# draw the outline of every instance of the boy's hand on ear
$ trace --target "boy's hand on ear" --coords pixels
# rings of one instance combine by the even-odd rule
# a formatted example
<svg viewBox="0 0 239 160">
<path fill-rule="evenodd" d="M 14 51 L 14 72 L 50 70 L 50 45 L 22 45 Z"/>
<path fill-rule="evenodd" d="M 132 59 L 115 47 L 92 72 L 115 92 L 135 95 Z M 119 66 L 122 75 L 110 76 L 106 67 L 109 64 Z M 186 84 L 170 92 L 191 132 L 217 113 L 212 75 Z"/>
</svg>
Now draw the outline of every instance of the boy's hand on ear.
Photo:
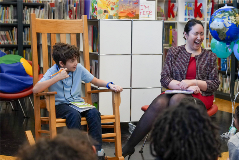
<svg viewBox="0 0 239 160">
<path fill-rule="evenodd" d="M 67 68 L 61 68 L 60 71 L 61 72 L 57 74 L 56 77 L 60 80 L 62 80 L 69 77 L 68 73 L 67 72 Z"/>
<path fill-rule="evenodd" d="M 117 85 L 111 84 L 109 84 L 110 89 L 116 92 L 120 92 L 123 91 L 123 88 Z"/>
</svg>

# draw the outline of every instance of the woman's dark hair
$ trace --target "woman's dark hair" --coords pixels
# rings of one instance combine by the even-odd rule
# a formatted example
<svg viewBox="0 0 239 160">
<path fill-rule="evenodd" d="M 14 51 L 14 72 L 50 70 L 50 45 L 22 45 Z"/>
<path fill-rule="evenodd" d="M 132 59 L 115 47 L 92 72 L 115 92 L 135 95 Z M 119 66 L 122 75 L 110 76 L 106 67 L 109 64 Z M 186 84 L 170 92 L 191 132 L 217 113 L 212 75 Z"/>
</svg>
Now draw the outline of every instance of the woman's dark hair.
<svg viewBox="0 0 239 160">
<path fill-rule="evenodd" d="M 85 133 L 75 129 L 73 130 L 71 129 L 66 131 L 69 133 L 66 133 L 57 135 L 54 139 L 50 139 L 42 138 L 38 141 L 37 140 L 36 144 L 31 146 L 28 144 L 22 147 L 19 151 L 17 156 L 17 160 L 96 160 L 98 159 L 96 154 L 93 149 L 91 141 L 92 141 L 90 137 Z"/>
<path fill-rule="evenodd" d="M 219 129 L 211 120 L 206 111 L 205 106 L 199 99 L 195 98 L 184 98 L 179 104 L 175 106 L 171 106 L 163 111 L 159 116 L 155 122 L 151 135 L 151 141 L 150 146 L 151 154 L 156 157 L 163 160 L 216 160 L 220 154 L 220 140 L 218 130 Z"/>
<path fill-rule="evenodd" d="M 65 63 L 66 65 L 66 61 L 70 59 L 77 58 L 80 56 L 79 48 L 73 45 L 62 43 L 56 43 L 53 47 L 53 51 L 52 55 L 53 59 L 59 67 L 59 61 L 62 61 L 64 65 Z"/>
<path fill-rule="evenodd" d="M 192 29 L 193 26 L 197 24 L 198 24 L 202 25 L 203 29 L 204 27 L 201 21 L 196 19 L 192 19 L 190 20 L 186 23 L 186 24 L 184 28 L 184 32 L 187 34 L 189 34 L 189 33 Z M 185 36 L 184 39 L 186 39 Z"/>
</svg>

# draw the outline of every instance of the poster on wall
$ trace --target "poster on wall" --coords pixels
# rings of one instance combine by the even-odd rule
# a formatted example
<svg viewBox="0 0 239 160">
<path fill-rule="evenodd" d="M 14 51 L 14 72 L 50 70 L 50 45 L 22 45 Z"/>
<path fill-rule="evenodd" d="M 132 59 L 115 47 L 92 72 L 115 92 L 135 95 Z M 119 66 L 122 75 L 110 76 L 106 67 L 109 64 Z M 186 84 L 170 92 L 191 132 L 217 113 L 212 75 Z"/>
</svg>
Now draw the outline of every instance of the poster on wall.
<svg viewBox="0 0 239 160">
<path fill-rule="evenodd" d="M 140 6 L 139 15 L 139 19 L 146 20 L 155 20 L 155 1 L 140 1 Z"/>
<path fill-rule="evenodd" d="M 139 0 L 119 0 L 119 15 L 118 13 L 119 17 L 117 18 L 122 19 L 139 19 Z"/>
<path fill-rule="evenodd" d="M 98 0 L 97 4 L 98 6 L 98 10 L 97 19 L 118 19 L 118 14 L 119 4 L 119 0 Z"/>
</svg>

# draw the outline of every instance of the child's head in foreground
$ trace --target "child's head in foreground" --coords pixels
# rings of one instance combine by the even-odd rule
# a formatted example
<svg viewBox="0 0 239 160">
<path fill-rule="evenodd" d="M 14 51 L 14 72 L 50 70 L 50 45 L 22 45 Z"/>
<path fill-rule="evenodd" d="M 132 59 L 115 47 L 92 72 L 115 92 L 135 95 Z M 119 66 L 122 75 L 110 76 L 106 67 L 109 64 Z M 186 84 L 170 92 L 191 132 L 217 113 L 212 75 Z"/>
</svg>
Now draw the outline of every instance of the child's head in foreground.
<svg viewBox="0 0 239 160">
<path fill-rule="evenodd" d="M 175 106 L 171 106 L 163 111 L 159 116 L 155 122 L 151 135 L 151 142 L 150 147 L 152 155 L 162 160 L 216 160 L 220 153 L 220 144 L 219 137 L 218 128 L 211 120 L 206 111 L 205 106 L 202 101 L 196 98 L 191 97 L 189 98 L 184 98 L 179 104 Z"/>
<path fill-rule="evenodd" d="M 51 139 L 42 138 L 37 141 L 35 145 L 29 146 L 31 145 L 26 145 L 22 147 L 19 151 L 17 160 L 97 160 L 97 156 L 95 148 L 93 145 L 93 140 L 89 137 L 87 133 L 79 130 L 73 129 L 74 130 L 71 129 L 67 130 L 63 133 L 56 136 L 55 138 Z"/>
</svg>

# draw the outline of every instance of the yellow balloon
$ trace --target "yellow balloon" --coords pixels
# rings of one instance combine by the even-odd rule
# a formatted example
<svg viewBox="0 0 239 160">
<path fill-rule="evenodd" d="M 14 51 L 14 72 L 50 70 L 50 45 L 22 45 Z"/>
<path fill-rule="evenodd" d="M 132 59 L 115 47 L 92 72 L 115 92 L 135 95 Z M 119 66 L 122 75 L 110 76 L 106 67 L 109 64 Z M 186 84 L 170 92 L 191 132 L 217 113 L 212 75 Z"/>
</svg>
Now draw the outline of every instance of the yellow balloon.
<svg viewBox="0 0 239 160">
<path fill-rule="evenodd" d="M 26 73 L 31 76 L 33 76 L 32 70 L 32 66 L 30 65 L 26 59 L 22 58 L 21 57 L 20 61 L 25 69 Z"/>
</svg>

